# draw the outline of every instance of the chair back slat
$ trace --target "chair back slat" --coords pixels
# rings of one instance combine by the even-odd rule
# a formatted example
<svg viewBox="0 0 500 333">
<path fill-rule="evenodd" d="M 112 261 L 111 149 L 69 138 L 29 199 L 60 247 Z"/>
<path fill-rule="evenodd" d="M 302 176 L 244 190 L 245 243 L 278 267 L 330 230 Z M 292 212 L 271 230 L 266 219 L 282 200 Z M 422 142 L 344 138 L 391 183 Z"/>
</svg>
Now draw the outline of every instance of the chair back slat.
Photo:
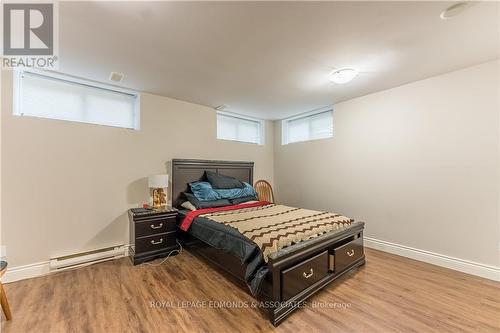
<svg viewBox="0 0 500 333">
<path fill-rule="evenodd" d="M 274 203 L 274 196 L 273 191 L 271 186 L 268 181 L 263 180 L 259 180 L 255 183 L 254 188 L 257 193 L 259 201 L 267 201 L 273 203 Z"/>
</svg>

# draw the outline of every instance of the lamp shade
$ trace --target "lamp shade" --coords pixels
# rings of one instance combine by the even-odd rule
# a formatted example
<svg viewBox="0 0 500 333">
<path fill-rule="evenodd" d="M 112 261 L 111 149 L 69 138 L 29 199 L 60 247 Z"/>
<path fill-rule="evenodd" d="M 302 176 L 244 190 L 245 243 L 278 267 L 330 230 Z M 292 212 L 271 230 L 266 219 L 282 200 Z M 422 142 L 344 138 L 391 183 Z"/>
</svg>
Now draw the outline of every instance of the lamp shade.
<svg viewBox="0 0 500 333">
<path fill-rule="evenodd" d="M 167 174 L 163 174 L 161 175 L 153 175 L 148 177 L 148 184 L 149 188 L 167 188 L 168 186 L 168 176 Z"/>
</svg>

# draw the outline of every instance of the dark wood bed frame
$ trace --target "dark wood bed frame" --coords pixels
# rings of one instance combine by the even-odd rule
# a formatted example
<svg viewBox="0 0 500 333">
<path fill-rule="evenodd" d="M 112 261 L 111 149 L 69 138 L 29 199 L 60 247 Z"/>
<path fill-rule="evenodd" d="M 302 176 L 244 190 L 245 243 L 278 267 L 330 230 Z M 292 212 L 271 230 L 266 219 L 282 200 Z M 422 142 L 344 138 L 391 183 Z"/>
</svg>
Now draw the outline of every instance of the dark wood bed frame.
<svg viewBox="0 0 500 333">
<path fill-rule="evenodd" d="M 355 268 L 364 264 L 365 260 L 363 248 L 363 235 L 364 223 L 356 222 L 350 227 L 334 233 L 326 234 L 304 242 L 304 246 L 294 246 L 281 251 L 285 253 L 268 259 L 268 266 L 269 272 L 256 299 L 264 302 L 268 310 L 271 323 L 276 326 L 286 318 L 291 312 L 302 304 L 312 295 L 336 279 Z M 234 177 L 240 180 L 253 184 L 253 162 L 217 161 L 185 159 L 172 159 L 172 207 L 178 207 L 182 202 L 182 193 L 188 189 L 188 183 L 202 179 L 206 170 Z M 180 231 L 180 237 L 185 247 L 211 262 L 239 280 L 243 282 L 246 268 L 246 264 L 241 262 L 239 258 L 212 247 L 184 232 Z"/>
</svg>

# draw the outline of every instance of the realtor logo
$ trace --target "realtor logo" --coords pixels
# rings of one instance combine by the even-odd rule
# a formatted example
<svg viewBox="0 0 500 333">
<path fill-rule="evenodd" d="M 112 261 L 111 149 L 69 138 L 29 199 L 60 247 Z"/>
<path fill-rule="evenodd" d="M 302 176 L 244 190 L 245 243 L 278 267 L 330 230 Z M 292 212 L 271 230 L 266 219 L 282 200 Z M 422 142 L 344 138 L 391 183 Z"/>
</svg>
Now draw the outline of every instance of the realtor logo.
<svg viewBox="0 0 500 333">
<path fill-rule="evenodd" d="M 2 65 L 4 68 L 25 67 L 37 67 L 54 69 L 57 58 L 56 53 L 57 32 L 56 7 L 56 3 L 4 3 L 2 9 L 3 27 L 3 53 Z"/>
</svg>

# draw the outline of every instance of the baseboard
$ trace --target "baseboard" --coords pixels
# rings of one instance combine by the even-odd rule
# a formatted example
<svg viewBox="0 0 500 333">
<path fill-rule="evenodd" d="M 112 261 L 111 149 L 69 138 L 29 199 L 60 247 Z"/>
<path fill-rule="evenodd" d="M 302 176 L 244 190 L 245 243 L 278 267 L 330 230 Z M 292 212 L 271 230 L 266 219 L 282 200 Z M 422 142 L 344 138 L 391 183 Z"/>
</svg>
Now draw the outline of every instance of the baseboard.
<svg viewBox="0 0 500 333">
<path fill-rule="evenodd" d="M 470 274 L 496 281 L 500 281 L 500 267 L 491 266 L 457 258 L 444 255 L 410 247 L 385 241 L 368 237 L 364 237 L 364 242 L 365 246 L 371 248 L 409 258 L 443 267 Z"/>
</svg>

